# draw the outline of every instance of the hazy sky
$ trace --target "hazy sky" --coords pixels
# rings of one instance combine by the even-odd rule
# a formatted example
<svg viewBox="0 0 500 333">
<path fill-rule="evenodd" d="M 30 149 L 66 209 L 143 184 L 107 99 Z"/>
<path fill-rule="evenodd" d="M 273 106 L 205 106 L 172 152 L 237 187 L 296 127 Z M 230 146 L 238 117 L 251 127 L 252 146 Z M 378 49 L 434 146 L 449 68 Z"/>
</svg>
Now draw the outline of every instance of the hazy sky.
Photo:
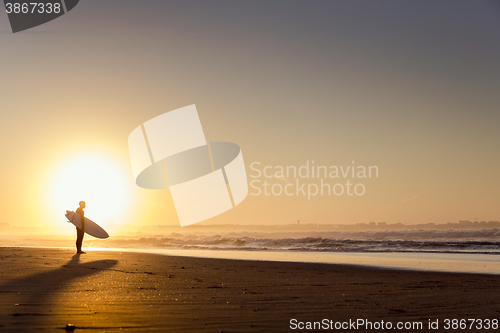
<svg viewBox="0 0 500 333">
<path fill-rule="evenodd" d="M 84 0 L 67 15 L 26 32 L 11 34 L 6 13 L 0 13 L 0 118 L 3 126 L 0 136 L 2 141 L 0 221 L 18 225 L 57 225 L 65 221 L 59 206 L 66 191 L 54 194 L 54 185 L 66 167 L 93 157 L 117 171 L 123 202 L 112 215 L 117 223 L 146 224 L 178 224 L 169 191 L 151 191 L 135 187 L 128 156 L 127 137 L 134 128 L 157 115 L 187 105 L 196 104 L 207 140 L 236 142 L 241 147 L 249 176 L 252 161 L 268 165 L 304 165 L 308 160 L 325 166 L 376 165 L 379 169 L 379 179 L 363 180 L 367 193 L 362 196 L 318 196 L 309 200 L 303 196 L 250 196 L 235 209 L 203 223 L 290 224 L 299 219 L 305 223 L 352 223 L 376 221 L 418 223 L 456 221 L 460 219 L 500 220 L 500 95 L 500 5 L 498 1 L 287 1 Z M 90 218 L 93 206 L 106 205 L 106 196 L 86 198 Z M 77 191 L 68 183 L 68 194 Z M 64 209 L 75 210 L 78 202 Z"/>
</svg>

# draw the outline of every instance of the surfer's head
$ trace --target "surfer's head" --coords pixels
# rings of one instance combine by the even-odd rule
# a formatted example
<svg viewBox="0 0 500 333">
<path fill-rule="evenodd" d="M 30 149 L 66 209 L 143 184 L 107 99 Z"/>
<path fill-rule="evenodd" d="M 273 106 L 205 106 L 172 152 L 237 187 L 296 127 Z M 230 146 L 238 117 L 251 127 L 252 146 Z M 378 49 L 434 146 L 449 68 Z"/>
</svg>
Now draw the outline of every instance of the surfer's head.
<svg viewBox="0 0 500 333">
<path fill-rule="evenodd" d="M 80 200 L 79 205 L 81 208 L 85 208 L 86 204 L 85 201 L 81 201 Z"/>
</svg>

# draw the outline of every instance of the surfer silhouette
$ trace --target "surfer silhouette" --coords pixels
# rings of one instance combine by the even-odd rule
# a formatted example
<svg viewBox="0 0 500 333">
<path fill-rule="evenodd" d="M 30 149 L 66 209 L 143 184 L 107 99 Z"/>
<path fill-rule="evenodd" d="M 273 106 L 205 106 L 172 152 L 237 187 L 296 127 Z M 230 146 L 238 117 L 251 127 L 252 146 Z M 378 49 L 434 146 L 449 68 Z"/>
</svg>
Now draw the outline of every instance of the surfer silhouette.
<svg viewBox="0 0 500 333">
<path fill-rule="evenodd" d="M 82 229 L 76 228 L 77 234 L 76 246 L 78 254 L 82 254 L 86 253 L 82 251 L 82 245 L 85 232 L 85 225 L 84 210 L 83 210 L 86 206 L 86 205 L 85 201 L 80 201 L 79 204 L 79 208 L 75 211 L 80 215 L 81 219 L 81 223 Z"/>
</svg>

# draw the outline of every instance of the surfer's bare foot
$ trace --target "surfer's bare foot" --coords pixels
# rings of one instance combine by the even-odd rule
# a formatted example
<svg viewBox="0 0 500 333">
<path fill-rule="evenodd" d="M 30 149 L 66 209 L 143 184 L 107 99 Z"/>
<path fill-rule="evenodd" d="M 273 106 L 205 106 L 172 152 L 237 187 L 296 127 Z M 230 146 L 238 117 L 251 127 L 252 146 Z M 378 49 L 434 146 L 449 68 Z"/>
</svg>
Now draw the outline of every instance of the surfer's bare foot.
<svg viewBox="0 0 500 333">
<path fill-rule="evenodd" d="M 86 254 L 86 252 L 82 251 L 78 251 L 77 254 Z"/>
</svg>

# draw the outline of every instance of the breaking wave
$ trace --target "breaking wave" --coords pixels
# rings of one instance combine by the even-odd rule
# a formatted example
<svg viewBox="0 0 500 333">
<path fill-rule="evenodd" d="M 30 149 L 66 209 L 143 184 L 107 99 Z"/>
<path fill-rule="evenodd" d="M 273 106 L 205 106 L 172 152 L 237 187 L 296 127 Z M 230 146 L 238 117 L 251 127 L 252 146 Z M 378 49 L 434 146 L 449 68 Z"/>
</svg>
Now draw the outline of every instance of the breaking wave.
<svg viewBox="0 0 500 333">
<path fill-rule="evenodd" d="M 166 236 L 114 239 L 114 246 L 143 247 L 178 249 L 220 250 L 271 251 L 359 252 L 424 252 L 500 254 L 500 229 L 487 229 L 483 230 L 461 230 L 435 231 L 423 230 L 415 231 L 353 232 L 310 232 L 306 233 L 296 232 L 285 233 L 279 232 L 258 233 L 254 232 L 233 232 L 225 234 L 218 234 L 194 233 L 186 234 L 172 233 Z"/>
</svg>

